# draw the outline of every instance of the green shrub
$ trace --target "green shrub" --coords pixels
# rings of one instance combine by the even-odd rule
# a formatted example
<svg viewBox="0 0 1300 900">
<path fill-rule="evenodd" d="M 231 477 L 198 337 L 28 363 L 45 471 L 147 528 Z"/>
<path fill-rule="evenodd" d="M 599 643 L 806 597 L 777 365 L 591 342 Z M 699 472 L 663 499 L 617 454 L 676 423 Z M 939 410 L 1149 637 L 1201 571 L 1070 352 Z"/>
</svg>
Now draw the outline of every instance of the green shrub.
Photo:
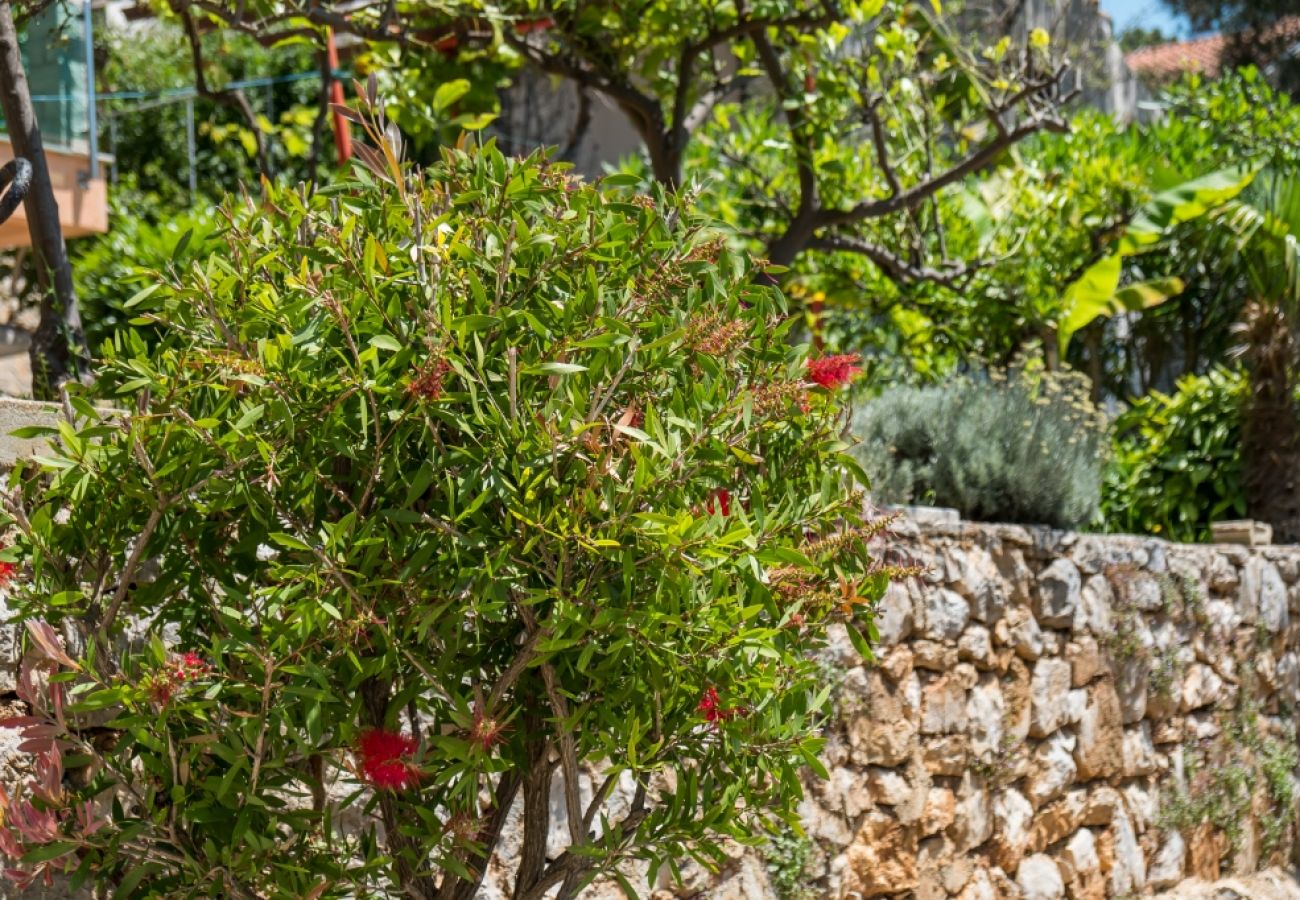
<svg viewBox="0 0 1300 900">
<path fill-rule="evenodd" d="M 1240 412 L 1246 389 L 1245 374 L 1220 368 L 1202 376 L 1187 376 L 1180 380 L 1173 395 L 1155 393 L 1139 400 L 1115 420 L 1112 457 L 1106 469 L 1102 494 L 1102 508 L 1106 530 L 1114 532 L 1150 534 L 1181 542 L 1209 540 L 1212 521 L 1242 517 L 1246 513 L 1240 455 L 1241 437 Z"/>
<path fill-rule="evenodd" d="M 1062 527 L 1085 525 L 1094 518 L 1099 504 L 1104 422 L 1088 400 L 1085 381 L 1076 374 L 1049 373 L 1021 363 L 1004 372 L 957 376 L 937 386 L 892 388 L 858 406 L 853 427 L 861 442 L 858 452 L 872 481 L 874 499 L 887 503 L 922 503 L 954 507 L 970 519 L 1045 524 Z"/>
<path fill-rule="evenodd" d="M 145 286 L 156 279 L 154 273 L 172 268 L 184 269 L 191 261 L 203 258 L 207 239 L 217 230 L 217 220 L 210 209 L 183 212 L 156 222 L 133 208 L 133 201 L 141 195 L 133 194 L 124 201 L 115 198 L 109 233 L 70 245 L 76 289 L 89 347 L 96 355 L 117 330 L 125 326 L 134 315 L 125 304 Z M 157 338 L 157 328 L 142 330 L 151 342 Z"/>
<path fill-rule="evenodd" d="M 104 421 L 83 397 L 55 452 L 14 472 L 14 601 L 29 619 L 32 644 L 23 674 L 39 778 L 11 801 L 0 845 L 28 875 L 70 870 L 120 896 L 301 897 L 471 897 L 520 799 L 522 856 L 508 857 L 518 896 L 567 896 L 632 856 L 675 870 L 682 859 L 723 860 L 720 835 L 759 842 L 795 817 L 801 765 L 814 765 L 824 695 L 814 655 L 831 620 L 847 621 L 860 650 L 887 573 L 868 559 L 867 540 L 881 525 L 862 520 L 833 391 L 806 380 L 804 350 L 791 345 L 783 298 L 680 201 L 585 184 L 539 159 L 510 160 L 493 148 L 449 155 L 426 177 L 401 170 L 393 155 L 366 154 L 370 171 L 311 196 L 285 189 L 227 213 L 210 256 L 132 301 L 138 317 L 167 324 L 155 349 L 127 330 L 117 333 L 104 364 L 121 416 Z M 565 851 L 547 853 L 551 783 L 564 798 Z M 579 786 L 578 770 L 592 766 L 599 780 Z M 125 622 L 136 638 L 119 651 Z"/>
</svg>

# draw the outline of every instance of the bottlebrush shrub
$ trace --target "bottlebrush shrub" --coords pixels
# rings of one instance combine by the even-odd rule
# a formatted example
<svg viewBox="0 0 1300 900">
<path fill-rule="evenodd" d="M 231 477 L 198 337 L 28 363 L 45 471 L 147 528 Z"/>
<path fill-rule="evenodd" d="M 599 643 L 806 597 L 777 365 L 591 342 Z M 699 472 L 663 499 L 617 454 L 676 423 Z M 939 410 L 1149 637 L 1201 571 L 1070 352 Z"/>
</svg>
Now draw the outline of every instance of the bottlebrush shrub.
<svg viewBox="0 0 1300 900">
<path fill-rule="evenodd" d="M 863 653 L 888 570 L 873 562 L 867 541 L 882 526 L 862 519 L 835 395 L 852 365 L 814 382 L 803 349 L 790 345 L 784 299 L 680 201 L 581 183 L 542 159 L 509 160 L 492 148 L 449 155 L 420 176 L 371 151 L 375 170 L 314 195 L 277 189 L 255 207 L 227 209 L 210 258 L 131 301 L 141 323 L 164 325 L 156 347 L 120 333 L 102 365 L 121 415 L 103 419 L 81 398 L 55 452 L 12 475 L 16 603 L 41 630 L 27 668 L 38 673 L 30 738 L 75 776 L 21 800 L 52 813 L 46 828 L 4 831 L 22 877 L 67 870 L 126 896 L 317 897 L 394 896 L 468 898 L 475 893 L 513 804 L 522 808 L 521 852 L 502 859 L 517 898 L 566 897 L 631 857 L 674 868 L 686 857 L 720 861 L 719 835 L 758 841 L 794 816 L 801 765 L 814 766 L 826 691 L 811 657 L 832 621 L 847 621 Z M 547 850 L 552 782 L 566 803 L 555 826 L 568 848 Z"/>
</svg>

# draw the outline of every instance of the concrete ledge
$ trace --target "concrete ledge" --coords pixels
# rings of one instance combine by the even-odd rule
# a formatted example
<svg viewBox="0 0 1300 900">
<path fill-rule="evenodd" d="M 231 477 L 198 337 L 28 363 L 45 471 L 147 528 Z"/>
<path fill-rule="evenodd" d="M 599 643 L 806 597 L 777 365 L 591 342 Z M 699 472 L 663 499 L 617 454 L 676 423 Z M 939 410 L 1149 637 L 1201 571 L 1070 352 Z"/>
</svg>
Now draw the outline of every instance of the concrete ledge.
<svg viewBox="0 0 1300 900">
<path fill-rule="evenodd" d="M 61 404 L 8 397 L 0 397 L 0 467 L 9 467 L 18 461 L 45 451 L 49 446 L 49 437 L 24 438 L 15 436 L 12 432 L 29 427 L 57 428 L 60 421 L 66 420 Z M 107 413 L 116 412 L 111 409 L 102 409 Z"/>
</svg>

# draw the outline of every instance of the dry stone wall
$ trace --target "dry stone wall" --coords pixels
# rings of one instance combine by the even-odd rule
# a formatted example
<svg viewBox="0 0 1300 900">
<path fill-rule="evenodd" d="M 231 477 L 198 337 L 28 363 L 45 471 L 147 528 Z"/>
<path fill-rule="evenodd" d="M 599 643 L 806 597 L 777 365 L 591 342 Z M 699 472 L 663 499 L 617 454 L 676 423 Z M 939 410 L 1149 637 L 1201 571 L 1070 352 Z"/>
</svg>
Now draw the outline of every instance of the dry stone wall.
<svg viewBox="0 0 1300 900">
<path fill-rule="evenodd" d="M 735 866 L 718 877 L 660 889 L 658 897 L 906 897 L 972 900 L 1138 897 L 1167 890 L 1187 878 L 1215 879 L 1291 863 L 1295 843 L 1297 752 L 1296 706 L 1300 699 L 1300 548 L 1172 545 L 1158 540 L 1077 534 L 1012 526 L 904 520 L 891 542 L 925 569 L 921 577 L 893 585 L 878 609 L 879 656 L 863 666 L 845 638 L 837 641 L 828 657 L 828 672 L 838 679 L 838 712 L 824 754 L 830 780 L 810 780 L 802 814 L 808 838 L 786 837 L 758 856 L 737 851 Z"/>
</svg>

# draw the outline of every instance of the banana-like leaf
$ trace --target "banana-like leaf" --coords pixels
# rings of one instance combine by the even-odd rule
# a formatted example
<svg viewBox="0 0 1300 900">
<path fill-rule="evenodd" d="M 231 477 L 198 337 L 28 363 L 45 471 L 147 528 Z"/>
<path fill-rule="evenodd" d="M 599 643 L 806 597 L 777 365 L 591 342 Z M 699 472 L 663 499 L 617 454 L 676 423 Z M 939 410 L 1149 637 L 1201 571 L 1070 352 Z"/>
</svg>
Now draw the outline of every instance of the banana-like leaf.
<svg viewBox="0 0 1300 900">
<path fill-rule="evenodd" d="M 1064 296 L 1065 314 L 1056 330 L 1061 354 L 1063 355 L 1073 334 L 1101 316 L 1109 316 L 1121 312 L 1148 309 L 1184 291 L 1184 283 L 1178 278 L 1161 279 L 1139 282 L 1119 288 L 1123 255 L 1117 252 L 1102 259 L 1086 270 L 1083 275 L 1068 287 Z"/>
<path fill-rule="evenodd" d="M 1209 213 L 1236 197 L 1251 184 L 1260 169 L 1233 167 L 1216 171 L 1161 192 L 1146 203 L 1131 222 L 1120 244 L 1120 253 L 1126 255 L 1138 252 L 1163 238 L 1170 228 Z"/>
</svg>

